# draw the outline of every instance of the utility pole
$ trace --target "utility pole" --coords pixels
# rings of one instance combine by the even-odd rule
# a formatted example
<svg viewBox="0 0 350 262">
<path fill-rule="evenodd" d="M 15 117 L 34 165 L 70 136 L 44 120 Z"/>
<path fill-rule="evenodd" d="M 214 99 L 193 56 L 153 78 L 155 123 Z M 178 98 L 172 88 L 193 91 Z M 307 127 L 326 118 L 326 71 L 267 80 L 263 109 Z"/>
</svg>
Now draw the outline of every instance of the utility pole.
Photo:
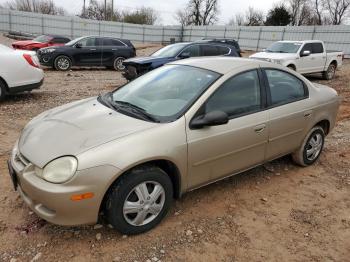
<svg viewBox="0 0 350 262">
<path fill-rule="evenodd" d="M 83 17 L 85 17 L 86 11 L 86 0 L 83 0 Z"/>
<path fill-rule="evenodd" d="M 107 0 L 104 0 L 104 20 L 107 21 Z"/>
<path fill-rule="evenodd" d="M 111 16 L 111 20 L 115 19 L 114 18 L 114 0 L 110 0 L 112 1 L 112 5 Z"/>
</svg>

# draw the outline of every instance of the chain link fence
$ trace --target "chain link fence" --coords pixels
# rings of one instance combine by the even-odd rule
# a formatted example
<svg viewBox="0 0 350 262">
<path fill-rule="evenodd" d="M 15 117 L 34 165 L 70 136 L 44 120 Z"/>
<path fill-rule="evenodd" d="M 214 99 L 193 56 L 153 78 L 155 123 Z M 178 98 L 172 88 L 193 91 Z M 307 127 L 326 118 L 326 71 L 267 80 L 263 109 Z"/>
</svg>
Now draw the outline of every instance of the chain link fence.
<svg viewBox="0 0 350 262">
<path fill-rule="evenodd" d="M 139 25 L 115 22 L 88 20 L 70 16 L 56 16 L 0 9 L 0 31 L 15 31 L 34 34 L 59 34 L 74 38 L 86 35 L 110 36 L 124 38 L 136 42 L 163 43 L 186 41 L 193 41 L 205 38 L 232 38 L 238 40 L 242 49 L 251 50 L 260 50 L 265 48 L 275 41 L 284 40 L 308 40 L 312 39 L 323 40 L 328 50 L 337 50 L 342 51 L 350 58 L 350 25 L 328 26 L 258 26 L 254 27 L 248 26 L 166 26 Z"/>
</svg>

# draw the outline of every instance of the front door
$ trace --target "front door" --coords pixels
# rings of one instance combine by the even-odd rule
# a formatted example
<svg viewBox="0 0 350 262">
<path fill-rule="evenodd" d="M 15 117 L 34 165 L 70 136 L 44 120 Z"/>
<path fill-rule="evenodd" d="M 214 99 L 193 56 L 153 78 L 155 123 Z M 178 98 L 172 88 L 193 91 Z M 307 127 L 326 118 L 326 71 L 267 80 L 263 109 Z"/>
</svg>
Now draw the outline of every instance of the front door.
<svg viewBox="0 0 350 262">
<path fill-rule="evenodd" d="M 94 37 L 83 38 L 80 42 L 79 40 L 80 47 L 75 50 L 73 57 L 76 63 L 76 65 L 81 66 L 100 66 L 101 64 L 102 55 L 103 49 L 97 45 L 98 43 L 97 44 L 98 39 Z"/>
<path fill-rule="evenodd" d="M 268 112 L 262 108 L 262 95 L 259 78 L 257 69 L 234 76 L 228 80 L 216 90 L 204 104 L 199 111 L 202 114 L 217 110 L 226 112 L 231 120 L 227 124 L 218 126 L 207 127 L 196 130 L 187 127 L 188 151 L 188 168 L 189 188 L 194 188 L 229 175 L 249 168 L 264 162 L 265 151 L 268 137 Z M 190 122 L 191 118 L 186 120 Z"/>
</svg>

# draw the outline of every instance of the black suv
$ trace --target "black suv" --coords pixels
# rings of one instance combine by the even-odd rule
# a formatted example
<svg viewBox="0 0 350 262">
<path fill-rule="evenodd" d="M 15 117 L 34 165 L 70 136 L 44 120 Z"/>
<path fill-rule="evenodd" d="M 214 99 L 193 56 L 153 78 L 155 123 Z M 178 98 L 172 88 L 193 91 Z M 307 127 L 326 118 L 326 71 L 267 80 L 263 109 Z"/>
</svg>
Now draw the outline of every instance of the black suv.
<svg viewBox="0 0 350 262">
<path fill-rule="evenodd" d="M 205 39 L 194 42 L 178 43 L 166 46 L 157 51 L 148 57 L 138 57 L 126 60 L 122 63 L 125 67 L 123 75 L 128 81 L 136 78 L 141 75 L 172 61 L 193 57 L 208 56 L 229 56 L 236 57 L 240 56 L 240 49 L 238 44 L 235 40 L 221 39 Z"/>
<path fill-rule="evenodd" d="M 38 51 L 38 56 L 41 64 L 45 66 L 49 66 L 61 71 L 67 71 L 73 66 L 105 66 L 109 68 L 113 68 L 116 70 L 124 70 L 123 62 L 124 60 L 135 56 L 136 52 L 135 48 L 129 40 L 127 40 L 109 37 L 101 37 L 89 36 L 75 39 L 62 46 L 43 48 Z"/>
</svg>

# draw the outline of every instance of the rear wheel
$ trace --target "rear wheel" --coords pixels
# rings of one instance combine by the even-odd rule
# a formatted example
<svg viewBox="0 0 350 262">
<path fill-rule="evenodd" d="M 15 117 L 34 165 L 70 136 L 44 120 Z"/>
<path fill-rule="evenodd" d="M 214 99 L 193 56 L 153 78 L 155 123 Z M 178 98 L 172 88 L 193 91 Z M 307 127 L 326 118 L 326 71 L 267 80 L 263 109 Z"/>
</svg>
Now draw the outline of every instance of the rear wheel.
<svg viewBox="0 0 350 262">
<path fill-rule="evenodd" d="M 304 141 L 301 147 L 295 152 L 292 155 L 294 162 L 302 166 L 308 166 L 313 164 L 319 157 L 323 149 L 325 136 L 325 133 L 323 128 L 319 126 L 315 126 L 315 127 L 311 129 L 304 140 Z"/>
<path fill-rule="evenodd" d="M 70 69 L 72 65 L 72 63 L 69 57 L 62 55 L 60 56 L 58 56 L 54 61 L 54 66 L 56 70 L 62 71 L 66 71 Z"/>
<path fill-rule="evenodd" d="M 6 93 L 6 85 L 0 78 L 0 101 L 4 100 Z"/>
<path fill-rule="evenodd" d="M 115 70 L 119 71 L 123 71 L 125 69 L 125 65 L 124 67 L 123 63 L 125 59 L 124 57 L 117 57 L 114 61 L 113 66 Z"/>
<path fill-rule="evenodd" d="M 168 175 L 162 170 L 156 167 L 150 166 L 146 167 L 142 167 L 132 170 L 115 185 L 111 189 L 107 197 L 105 210 L 107 219 L 110 224 L 119 231 L 124 234 L 138 234 L 150 230 L 160 223 L 167 213 L 171 205 L 173 198 L 173 190 L 172 183 Z"/>
<path fill-rule="evenodd" d="M 333 63 L 331 63 L 328 68 L 327 71 L 323 72 L 323 78 L 326 80 L 330 80 L 334 78 L 336 71 L 336 65 Z"/>
<path fill-rule="evenodd" d="M 289 68 L 291 70 L 296 71 L 296 69 L 294 65 L 288 65 L 287 68 Z"/>
</svg>

